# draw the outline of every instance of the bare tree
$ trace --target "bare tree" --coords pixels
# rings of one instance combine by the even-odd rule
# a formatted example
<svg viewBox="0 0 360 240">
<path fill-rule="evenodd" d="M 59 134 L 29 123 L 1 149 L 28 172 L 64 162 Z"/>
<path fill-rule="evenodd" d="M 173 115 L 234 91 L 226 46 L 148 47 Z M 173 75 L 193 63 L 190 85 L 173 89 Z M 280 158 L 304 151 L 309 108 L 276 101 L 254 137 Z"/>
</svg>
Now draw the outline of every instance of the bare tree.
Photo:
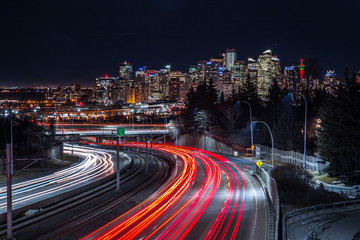
<svg viewBox="0 0 360 240">
<path fill-rule="evenodd" d="M 236 104 L 235 105 L 228 101 L 221 104 L 216 105 L 217 107 L 226 118 L 230 127 L 230 129 L 233 129 L 236 123 L 239 119 L 241 115 L 241 112 Z"/>
</svg>

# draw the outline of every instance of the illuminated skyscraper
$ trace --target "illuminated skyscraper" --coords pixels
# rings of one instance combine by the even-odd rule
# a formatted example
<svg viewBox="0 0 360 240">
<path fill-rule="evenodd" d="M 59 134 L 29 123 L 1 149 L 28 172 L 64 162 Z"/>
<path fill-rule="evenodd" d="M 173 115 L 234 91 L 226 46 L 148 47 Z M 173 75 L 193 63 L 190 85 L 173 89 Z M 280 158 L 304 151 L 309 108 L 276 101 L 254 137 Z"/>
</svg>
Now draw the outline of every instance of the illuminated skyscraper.
<svg viewBox="0 0 360 240">
<path fill-rule="evenodd" d="M 322 87 L 325 91 L 329 93 L 333 92 L 334 89 L 340 85 L 340 80 L 337 80 L 336 78 L 336 74 L 334 70 L 327 70 L 325 75 L 323 79 L 322 86 Z"/>
<path fill-rule="evenodd" d="M 234 64 L 235 60 L 237 60 L 237 53 L 236 49 L 227 49 L 225 55 L 225 62 L 224 66 L 225 70 L 231 71 L 231 69 Z"/>
<path fill-rule="evenodd" d="M 280 65 L 280 59 L 275 56 L 272 56 L 272 54 L 271 50 L 266 50 L 263 54 L 259 55 L 257 61 L 254 65 L 256 66 L 258 75 L 257 78 L 257 87 L 259 96 L 266 96 L 271 85 L 274 78 L 276 78 L 280 77 L 281 72 Z"/>
<path fill-rule="evenodd" d="M 121 79 L 125 79 L 130 80 L 132 76 L 133 72 L 133 68 L 131 64 L 125 61 L 125 62 L 119 65 L 119 78 Z"/>
<path fill-rule="evenodd" d="M 128 102 L 129 102 L 129 95 L 131 95 L 131 91 L 130 88 L 134 88 L 134 84 L 135 84 L 133 77 L 133 69 L 131 64 L 125 61 L 125 62 L 119 65 L 119 86 L 118 86 L 120 93 L 120 97 L 123 101 Z"/>
<path fill-rule="evenodd" d="M 96 78 L 96 97 L 97 101 L 105 105 L 109 105 L 114 103 L 121 99 L 120 96 L 121 95 L 118 86 L 118 78 L 116 77 L 110 77 L 106 75 L 107 76 L 103 77 Z"/>
<path fill-rule="evenodd" d="M 170 100 L 172 100 L 176 101 L 179 99 L 180 95 L 180 80 L 182 76 L 182 73 L 179 71 L 170 71 L 169 76 L 169 96 Z"/>
<path fill-rule="evenodd" d="M 246 66 L 245 61 L 237 60 L 234 63 L 234 64 L 231 71 L 232 71 L 232 74 L 234 82 L 238 85 L 240 85 L 244 82 L 246 75 Z"/>
</svg>

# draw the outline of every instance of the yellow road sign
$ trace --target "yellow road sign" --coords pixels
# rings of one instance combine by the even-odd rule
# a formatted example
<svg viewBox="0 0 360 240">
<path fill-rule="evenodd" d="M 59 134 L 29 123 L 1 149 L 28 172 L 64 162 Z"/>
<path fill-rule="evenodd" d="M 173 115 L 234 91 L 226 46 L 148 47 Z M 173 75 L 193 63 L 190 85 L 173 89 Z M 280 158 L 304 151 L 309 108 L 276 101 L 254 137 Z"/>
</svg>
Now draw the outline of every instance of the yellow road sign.
<svg viewBox="0 0 360 240">
<path fill-rule="evenodd" d="M 259 159 L 256 163 L 257 166 L 260 167 L 261 167 L 262 163 Z"/>
<path fill-rule="evenodd" d="M 252 144 L 251 149 L 254 149 L 256 147 L 253 145 Z"/>
</svg>

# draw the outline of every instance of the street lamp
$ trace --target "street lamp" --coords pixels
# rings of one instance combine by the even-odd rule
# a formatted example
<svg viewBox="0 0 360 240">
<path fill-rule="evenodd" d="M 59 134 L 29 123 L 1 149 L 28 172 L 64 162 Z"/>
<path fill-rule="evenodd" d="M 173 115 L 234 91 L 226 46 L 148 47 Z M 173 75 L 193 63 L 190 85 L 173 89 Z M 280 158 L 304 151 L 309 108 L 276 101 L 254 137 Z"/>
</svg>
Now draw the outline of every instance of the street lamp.
<svg viewBox="0 0 360 240">
<path fill-rule="evenodd" d="M 239 101 L 237 102 L 242 102 L 247 104 L 249 106 L 250 112 L 250 119 L 251 135 L 251 144 L 253 147 L 253 134 L 252 119 L 252 109 L 250 103 L 246 101 Z M 254 160 L 254 151 L 252 148 L 252 157 Z"/>
<path fill-rule="evenodd" d="M 265 124 L 265 125 L 268 129 L 271 137 L 272 145 L 272 169 L 274 166 L 274 142 L 272 133 L 269 126 L 263 121 L 253 121 L 253 123 L 257 123 L 257 122 Z"/>
<path fill-rule="evenodd" d="M 167 121 L 167 117 L 165 114 L 164 123 L 164 145 L 166 142 L 166 127 Z"/>
<path fill-rule="evenodd" d="M 305 116 L 304 133 L 304 147 L 303 164 L 303 168 L 306 169 L 306 137 L 307 121 L 307 101 L 304 95 L 300 94 L 301 93 L 294 92 L 294 94 L 298 94 L 299 95 L 304 99 L 305 103 Z"/>
</svg>

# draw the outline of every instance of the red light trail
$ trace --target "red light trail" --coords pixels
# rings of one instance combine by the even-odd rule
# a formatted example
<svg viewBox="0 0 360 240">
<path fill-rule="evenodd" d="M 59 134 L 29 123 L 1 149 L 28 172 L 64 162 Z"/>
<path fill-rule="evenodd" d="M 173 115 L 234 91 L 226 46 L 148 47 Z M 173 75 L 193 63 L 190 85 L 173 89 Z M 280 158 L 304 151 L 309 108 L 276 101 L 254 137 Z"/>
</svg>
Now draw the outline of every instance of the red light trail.
<svg viewBox="0 0 360 240">
<path fill-rule="evenodd" d="M 240 170 L 232 163 L 225 158 L 210 152 L 198 149 L 174 146 L 154 145 L 152 148 L 170 153 L 177 156 L 179 171 L 175 179 L 162 188 L 158 193 L 149 198 L 138 206 L 130 210 L 84 238 L 84 239 L 183 239 L 190 236 L 199 229 L 203 229 L 206 234 L 202 238 L 209 239 L 236 239 L 243 211 L 245 196 L 245 180 Z M 220 207 L 214 207 L 214 202 L 221 201 Z M 210 214 L 218 214 L 208 220 L 206 216 Z M 128 146 L 134 146 L 130 142 Z"/>
</svg>

